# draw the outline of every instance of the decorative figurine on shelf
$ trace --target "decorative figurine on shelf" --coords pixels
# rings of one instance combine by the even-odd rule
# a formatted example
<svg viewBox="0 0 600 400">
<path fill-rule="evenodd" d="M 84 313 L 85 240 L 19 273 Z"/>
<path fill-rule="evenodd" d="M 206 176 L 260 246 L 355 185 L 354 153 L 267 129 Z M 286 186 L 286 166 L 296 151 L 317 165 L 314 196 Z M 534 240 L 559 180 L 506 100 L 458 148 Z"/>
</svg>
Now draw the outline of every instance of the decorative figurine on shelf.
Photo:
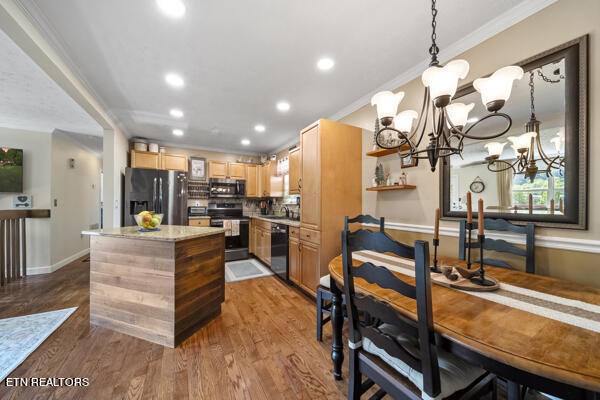
<svg viewBox="0 0 600 400">
<path fill-rule="evenodd" d="M 407 185 L 407 176 L 406 172 L 402 172 L 402 174 L 400 176 L 400 185 L 404 185 L 403 186 Z"/>
<path fill-rule="evenodd" d="M 378 163 L 375 170 L 375 177 L 377 185 L 380 186 L 384 184 L 385 182 L 385 174 L 383 165 L 384 164 Z"/>
</svg>

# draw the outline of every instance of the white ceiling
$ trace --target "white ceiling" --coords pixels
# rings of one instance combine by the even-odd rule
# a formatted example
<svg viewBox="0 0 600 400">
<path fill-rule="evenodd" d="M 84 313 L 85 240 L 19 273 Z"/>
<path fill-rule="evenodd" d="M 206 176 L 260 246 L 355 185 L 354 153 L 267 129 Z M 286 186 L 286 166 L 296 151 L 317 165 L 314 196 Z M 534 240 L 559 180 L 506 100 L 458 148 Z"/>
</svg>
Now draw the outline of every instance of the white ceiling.
<svg viewBox="0 0 600 400">
<path fill-rule="evenodd" d="M 4 32 L 0 29 L 0 83 L 0 127 L 46 132 L 50 133 L 55 129 L 59 129 L 95 135 L 102 135 L 103 131 L 98 123 L 93 119 L 18 47 Z"/>
<path fill-rule="evenodd" d="M 160 12 L 153 0 L 25 0 L 20 1 L 36 24 L 129 136 L 142 136 L 167 143 L 233 151 L 270 152 L 298 138 L 298 131 L 318 118 L 329 116 L 425 59 L 431 34 L 430 3 L 424 0 L 319 0 L 285 1 L 261 0 L 232 2 L 220 0 L 184 1 L 188 11 L 182 19 L 170 19 Z M 466 37 L 478 28 L 526 0 L 456 0 L 438 2 L 438 43 L 442 49 Z M 172 71 L 179 72 L 186 81 L 185 88 L 175 90 L 164 84 L 164 74 Z M 321 56 L 329 56 L 336 61 L 335 69 L 326 73 L 317 70 L 315 64 Z M 292 109 L 283 115 L 274 106 L 278 100 L 288 100 Z M 169 108 L 181 108 L 186 114 L 179 122 L 168 115 Z M 262 134 L 254 132 L 253 127 L 260 122 L 268 129 Z M 173 137 L 172 128 L 182 128 L 186 134 L 181 137 Z M 241 138 L 249 138 L 253 143 L 247 148 L 240 144 Z"/>
</svg>

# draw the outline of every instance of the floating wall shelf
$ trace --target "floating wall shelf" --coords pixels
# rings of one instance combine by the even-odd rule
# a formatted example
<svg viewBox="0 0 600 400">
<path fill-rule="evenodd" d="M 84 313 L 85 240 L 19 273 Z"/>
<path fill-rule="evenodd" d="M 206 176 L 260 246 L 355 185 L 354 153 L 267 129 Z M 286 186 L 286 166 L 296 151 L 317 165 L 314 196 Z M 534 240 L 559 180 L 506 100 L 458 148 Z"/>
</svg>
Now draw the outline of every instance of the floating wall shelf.
<svg viewBox="0 0 600 400">
<path fill-rule="evenodd" d="M 366 153 L 367 156 L 377 157 L 381 157 L 397 153 L 399 149 L 393 148 L 395 149 L 380 149 L 372 151 Z M 402 146 L 401 151 L 410 150 L 410 146 L 406 144 L 406 145 Z"/>
<path fill-rule="evenodd" d="M 385 186 L 369 187 L 365 189 L 368 191 L 380 191 L 401 190 L 409 190 L 416 189 L 416 185 L 397 185 L 393 186 Z"/>
</svg>

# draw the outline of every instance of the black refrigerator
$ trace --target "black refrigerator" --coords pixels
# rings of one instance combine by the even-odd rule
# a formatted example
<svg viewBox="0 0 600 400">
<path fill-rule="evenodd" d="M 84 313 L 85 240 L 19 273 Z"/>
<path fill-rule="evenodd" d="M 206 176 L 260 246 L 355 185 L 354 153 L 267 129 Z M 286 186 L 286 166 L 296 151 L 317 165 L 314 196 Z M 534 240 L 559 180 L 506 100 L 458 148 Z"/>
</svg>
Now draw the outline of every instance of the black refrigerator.
<svg viewBox="0 0 600 400">
<path fill-rule="evenodd" d="M 136 225 L 134 216 L 142 211 L 152 211 L 163 214 L 162 225 L 188 225 L 187 204 L 187 173 L 178 171 L 137 168 L 127 168 L 125 173 L 124 192 L 124 226 L 131 226 Z"/>
</svg>

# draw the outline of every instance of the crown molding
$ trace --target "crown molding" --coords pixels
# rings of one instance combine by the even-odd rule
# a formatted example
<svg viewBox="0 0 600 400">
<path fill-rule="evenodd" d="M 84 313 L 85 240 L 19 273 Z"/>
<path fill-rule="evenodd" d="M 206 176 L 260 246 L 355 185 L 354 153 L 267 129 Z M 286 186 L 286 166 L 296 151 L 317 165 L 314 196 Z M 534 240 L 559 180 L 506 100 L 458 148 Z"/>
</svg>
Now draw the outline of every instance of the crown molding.
<svg viewBox="0 0 600 400">
<path fill-rule="evenodd" d="M 274 154 L 279 153 L 279 152 L 289 148 L 299 143 L 300 141 L 299 137 L 295 137 L 292 141 L 286 142 L 287 143 L 279 147 L 274 150 L 269 152 L 270 154 Z"/>
<path fill-rule="evenodd" d="M 266 154 L 263 153 L 247 151 L 241 151 L 211 147 L 193 145 L 173 142 L 164 141 L 152 139 L 146 139 L 150 141 L 155 142 L 161 146 L 171 147 L 178 148 L 184 148 L 192 150 L 196 150 L 216 152 L 237 155 L 257 156 L 259 157 Z"/>
<path fill-rule="evenodd" d="M 557 0 L 526 0 L 483 25 L 471 33 L 441 50 L 438 56 L 440 63 L 444 63 L 503 31 L 556 2 Z M 394 90 L 420 76 L 429 64 L 430 59 L 426 58 L 408 69 L 406 71 L 356 100 L 332 115 L 328 119 L 336 121 L 341 119 L 364 106 L 370 103 L 370 99 L 375 93 L 385 90 Z"/>
<path fill-rule="evenodd" d="M 536 247 L 542 247 L 590 253 L 600 253 L 600 240 L 576 239 L 565 237 L 537 235 L 536 233 L 535 238 L 535 243 Z M 419 225 L 385 221 L 385 228 L 387 229 L 429 234 L 434 234 L 434 227 L 429 225 Z M 501 233 L 493 231 L 491 232 L 486 232 L 486 238 L 497 239 L 501 239 L 514 244 L 525 245 L 525 240 L 524 235 L 509 233 Z M 440 226 L 439 231 L 441 236 L 459 237 L 459 228 L 444 227 Z M 376 228 L 380 225 L 372 224 L 364 224 L 362 225 Z"/>
</svg>

